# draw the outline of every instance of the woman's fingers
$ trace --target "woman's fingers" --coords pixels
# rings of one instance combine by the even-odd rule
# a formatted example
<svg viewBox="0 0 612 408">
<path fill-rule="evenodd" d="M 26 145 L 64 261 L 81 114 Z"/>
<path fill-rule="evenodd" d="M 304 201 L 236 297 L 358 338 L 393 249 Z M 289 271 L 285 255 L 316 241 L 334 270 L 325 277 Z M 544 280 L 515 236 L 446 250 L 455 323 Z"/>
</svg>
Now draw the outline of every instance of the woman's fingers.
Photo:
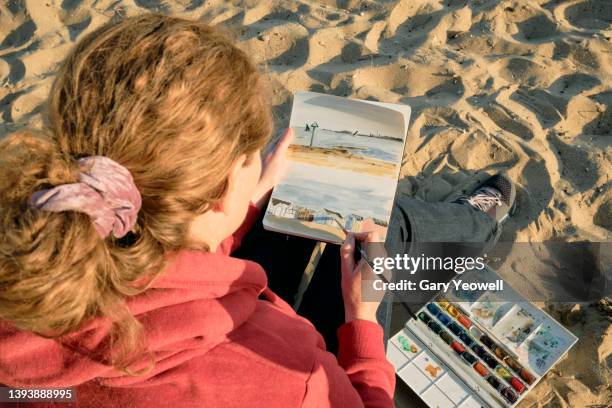
<svg viewBox="0 0 612 408">
<path fill-rule="evenodd" d="M 362 249 L 365 253 L 365 255 L 368 259 L 369 262 L 373 262 L 375 258 L 383 258 L 387 256 L 383 241 L 377 231 L 367 231 L 365 232 L 353 233 L 355 240 L 361 243 Z M 368 267 L 367 270 L 372 269 Z"/>
<path fill-rule="evenodd" d="M 359 241 L 360 242 L 365 242 L 369 243 L 380 242 L 380 235 L 375 231 L 366 231 L 362 232 L 353 232 L 355 240 Z"/>
<path fill-rule="evenodd" d="M 376 323 L 376 313 L 379 303 L 378 301 L 370 302 L 362 301 L 362 274 L 370 269 L 362 258 L 356 266 L 354 257 L 356 249 L 356 234 L 349 232 L 340 249 L 342 279 L 341 283 L 345 313 L 345 321 L 348 322 L 358 319 L 371 321 Z"/>
<path fill-rule="evenodd" d="M 290 145 L 293 141 L 294 136 L 294 132 L 292 128 L 287 128 L 284 134 L 279 142 L 277 147 L 276 150 L 279 151 L 286 151 Z"/>
<path fill-rule="evenodd" d="M 287 151 L 289 147 L 293 141 L 294 137 L 294 133 L 292 128 L 286 128 L 285 132 L 281 138 L 276 144 L 273 149 L 266 154 L 263 160 L 264 166 L 268 166 L 275 160 L 279 160 L 283 159 L 286 155 Z"/>
<path fill-rule="evenodd" d="M 341 264 L 341 272 L 343 276 L 351 276 L 355 268 L 354 252 L 355 250 L 355 238 L 353 234 L 349 233 L 346 237 L 340 248 Z"/>
</svg>

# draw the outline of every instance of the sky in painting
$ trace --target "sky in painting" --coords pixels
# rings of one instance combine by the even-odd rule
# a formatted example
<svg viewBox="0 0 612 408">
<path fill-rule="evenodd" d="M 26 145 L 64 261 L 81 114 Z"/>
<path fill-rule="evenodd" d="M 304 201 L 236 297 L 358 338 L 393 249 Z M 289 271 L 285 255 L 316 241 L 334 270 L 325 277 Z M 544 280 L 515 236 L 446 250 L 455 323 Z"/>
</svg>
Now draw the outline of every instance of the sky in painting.
<svg viewBox="0 0 612 408">
<path fill-rule="evenodd" d="M 306 92 L 300 92 L 295 95 L 290 123 L 290 127 L 303 127 L 306 123 L 311 124 L 314 120 L 322 128 L 339 131 L 344 130 L 353 132 L 357 131 L 361 134 L 371 134 L 403 139 L 404 121 L 401 113 L 365 102 L 332 96 Z"/>
</svg>

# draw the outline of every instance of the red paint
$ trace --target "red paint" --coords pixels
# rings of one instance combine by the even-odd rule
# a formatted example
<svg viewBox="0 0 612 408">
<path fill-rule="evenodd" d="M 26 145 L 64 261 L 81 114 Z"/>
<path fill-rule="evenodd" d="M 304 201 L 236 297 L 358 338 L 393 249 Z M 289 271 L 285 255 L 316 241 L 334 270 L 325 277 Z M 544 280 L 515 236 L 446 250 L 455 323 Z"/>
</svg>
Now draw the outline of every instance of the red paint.
<svg viewBox="0 0 612 408">
<path fill-rule="evenodd" d="M 459 343 L 460 342 L 454 341 L 451 343 L 451 347 L 458 353 L 463 353 L 465 350 L 464 346 Z"/>
<path fill-rule="evenodd" d="M 489 372 L 484 365 L 479 362 L 477 362 L 474 366 L 474 368 L 480 375 L 484 377 L 488 375 L 489 373 Z"/>
<path fill-rule="evenodd" d="M 529 373 L 526 369 L 522 369 L 520 372 L 520 376 L 527 384 L 531 385 L 534 381 L 535 380 L 532 374 Z"/>
<path fill-rule="evenodd" d="M 517 378 L 513 377 L 510 381 L 511 386 L 520 394 L 521 393 L 525 390 L 525 385 L 520 382 Z"/>
<path fill-rule="evenodd" d="M 457 319 L 462 325 L 468 329 L 472 326 L 472 325 L 471 321 L 465 316 L 460 314 L 457 317 Z"/>
</svg>

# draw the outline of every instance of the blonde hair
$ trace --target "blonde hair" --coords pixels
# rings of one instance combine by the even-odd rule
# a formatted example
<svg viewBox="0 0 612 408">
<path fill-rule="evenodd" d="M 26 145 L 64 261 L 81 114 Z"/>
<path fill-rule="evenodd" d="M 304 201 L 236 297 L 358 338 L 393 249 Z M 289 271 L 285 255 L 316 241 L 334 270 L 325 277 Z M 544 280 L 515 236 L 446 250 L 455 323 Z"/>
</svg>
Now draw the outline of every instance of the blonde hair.
<svg viewBox="0 0 612 408">
<path fill-rule="evenodd" d="M 143 292 L 163 269 L 165 256 L 186 246 L 186 233 L 190 221 L 225 195 L 230 166 L 243 154 L 250 156 L 265 145 L 273 129 L 268 88 L 253 62 L 226 34 L 204 23 L 152 14 L 131 18 L 103 26 L 81 40 L 60 69 L 49 98 L 49 128 L 42 134 L 22 130 L 0 141 L 0 316 L 21 329 L 52 337 L 72 332 L 93 317 L 102 316 L 113 320 L 114 352 L 110 363 L 125 371 L 146 348 L 141 326 L 125 307 L 124 298 Z M 132 174 L 143 201 L 134 232 L 121 239 L 100 239 L 88 217 L 76 212 L 51 213 L 28 208 L 28 199 L 35 190 L 77 181 L 77 159 L 92 155 L 106 156 L 126 167 Z"/>
</svg>

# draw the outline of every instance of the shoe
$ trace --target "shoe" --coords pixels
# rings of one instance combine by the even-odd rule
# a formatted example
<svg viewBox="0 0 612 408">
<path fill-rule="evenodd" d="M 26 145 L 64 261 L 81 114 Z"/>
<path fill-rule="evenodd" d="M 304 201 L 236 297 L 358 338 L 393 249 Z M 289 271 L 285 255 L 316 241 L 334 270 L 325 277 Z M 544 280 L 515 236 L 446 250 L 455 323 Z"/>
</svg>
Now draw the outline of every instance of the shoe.
<svg viewBox="0 0 612 408">
<path fill-rule="evenodd" d="M 516 209 L 516 188 L 510 179 L 505 174 L 498 174 L 489 178 L 482 184 L 469 196 L 462 196 L 453 202 L 461 204 L 468 204 L 476 209 L 484 212 L 501 224 L 511 215 L 513 215 Z"/>
</svg>

